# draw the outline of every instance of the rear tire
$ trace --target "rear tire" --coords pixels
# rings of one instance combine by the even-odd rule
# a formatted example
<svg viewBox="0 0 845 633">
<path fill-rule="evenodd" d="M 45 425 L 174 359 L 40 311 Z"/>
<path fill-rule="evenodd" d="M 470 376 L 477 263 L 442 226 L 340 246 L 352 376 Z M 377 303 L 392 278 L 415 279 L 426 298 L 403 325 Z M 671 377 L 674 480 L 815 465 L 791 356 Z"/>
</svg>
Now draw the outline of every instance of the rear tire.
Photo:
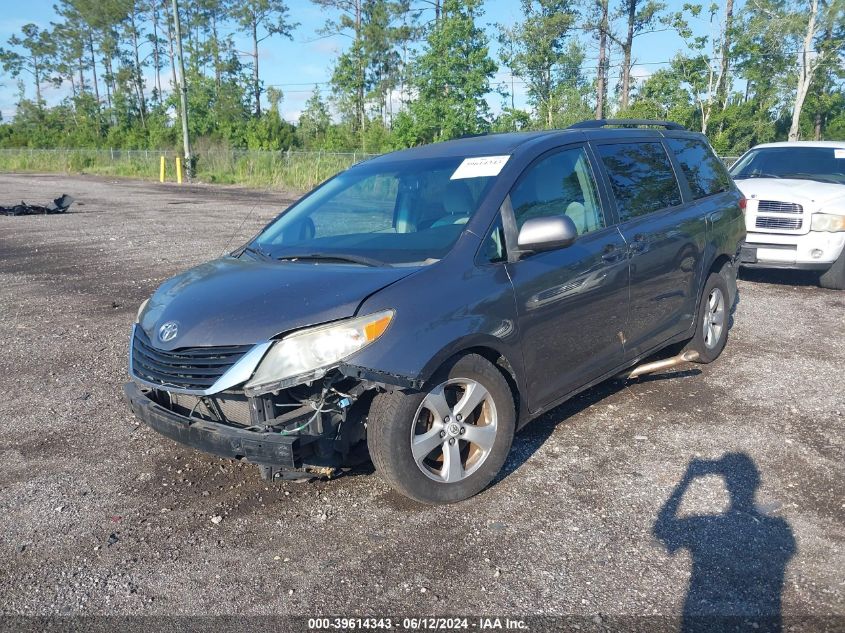
<svg viewBox="0 0 845 633">
<path fill-rule="evenodd" d="M 828 270 L 821 274 L 819 281 L 820 286 L 828 289 L 845 290 L 845 247 L 843 250 Z"/>
<path fill-rule="evenodd" d="M 712 272 L 707 279 L 699 305 L 698 314 L 695 323 L 695 334 L 683 351 L 694 351 L 698 353 L 698 358 L 695 362 L 707 364 L 714 361 L 722 352 L 726 344 L 729 328 L 731 307 L 728 303 L 729 292 L 727 282 L 724 276 L 718 272 Z"/>
<path fill-rule="evenodd" d="M 397 391 L 379 394 L 373 401 L 368 418 L 367 440 L 371 458 L 380 476 L 393 488 L 402 494 L 422 503 L 441 504 L 457 502 L 475 495 L 491 483 L 506 462 L 515 430 L 515 411 L 513 397 L 507 381 L 496 367 L 480 355 L 468 354 L 450 362 L 435 373 L 424 391 Z"/>
</svg>

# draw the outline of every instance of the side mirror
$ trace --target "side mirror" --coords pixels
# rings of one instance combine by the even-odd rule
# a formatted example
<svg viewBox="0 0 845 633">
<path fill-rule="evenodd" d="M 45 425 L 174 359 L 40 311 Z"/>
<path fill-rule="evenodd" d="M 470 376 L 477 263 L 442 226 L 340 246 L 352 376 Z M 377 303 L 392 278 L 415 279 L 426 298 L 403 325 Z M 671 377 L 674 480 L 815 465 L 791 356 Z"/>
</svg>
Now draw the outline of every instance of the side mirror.
<svg viewBox="0 0 845 633">
<path fill-rule="evenodd" d="M 289 226 L 284 229 L 282 233 L 282 243 L 287 244 L 296 244 L 304 241 L 308 241 L 314 238 L 316 230 L 313 220 L 309 217 L 305 217 L 291 222 Z"/>
<path fill-rule="evenodd" d="M 538 252 L 546 251 L 569 246 L 577 239 L 579 233 L 571 217 L 564 216 L 553 216 L 528 219 L 523 225 L 518 236 L 517 245 L 520 251 Z"/>
</svg>

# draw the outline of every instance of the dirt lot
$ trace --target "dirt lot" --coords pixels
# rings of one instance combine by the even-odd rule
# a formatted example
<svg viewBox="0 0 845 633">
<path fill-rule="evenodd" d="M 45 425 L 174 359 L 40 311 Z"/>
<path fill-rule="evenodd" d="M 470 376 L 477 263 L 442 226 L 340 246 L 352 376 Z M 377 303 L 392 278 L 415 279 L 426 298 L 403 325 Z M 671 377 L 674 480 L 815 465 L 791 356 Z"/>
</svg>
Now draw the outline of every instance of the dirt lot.
<svg viewBox="0 0 845 633">
<path fill-rule="evenodd" d="M 241 242 L 290 200 L 289 195 L 219 187 L 166 185 L 76 177 L 0 174 L 0 205 L 18 201 L 45 202 L 64 191 L 80 201 L 67 216 L 0 217 L 0 549 L 0 614 L 296 614 L 300 615 L 563 614 L 588 617 L 667 616 L 680 617 L 688 594 L 715 605 L 719 594 L 733 596 L 736 613 L 777 612 L 780 593 L 784 619 L 838 615 L 828 626 L 845 626 L 845 293 L 818 289 L 806 275 L 749 273 L 740 280 L 741 299 L 726 352 L 718 362 L 632 383 L 609 382 L 544 415 L 519 434 L 504 477 L 480 496 L 451 507 L 425 508 L 403 500 L 368 470 L 330 482 L 266 484 L 254 467 L 213 458 L 178 445 L 137 424 L 122 401 L 129 331 L 139 304 L 165 278 Z M 722 515 L 729 502 L 724 479 L 713 475 L 697 478 L 685 496 L 681 512 L 705 521 L 677 535 L 660 511 L 693 459 L 719 458 L 726 453 L 743 453 L 728 484 L 734 492 L 754 490 L 753 467 L 760 473 L 756 508 Z M 671 555 L 655 533 L 678 549 Z"/>
</svg>

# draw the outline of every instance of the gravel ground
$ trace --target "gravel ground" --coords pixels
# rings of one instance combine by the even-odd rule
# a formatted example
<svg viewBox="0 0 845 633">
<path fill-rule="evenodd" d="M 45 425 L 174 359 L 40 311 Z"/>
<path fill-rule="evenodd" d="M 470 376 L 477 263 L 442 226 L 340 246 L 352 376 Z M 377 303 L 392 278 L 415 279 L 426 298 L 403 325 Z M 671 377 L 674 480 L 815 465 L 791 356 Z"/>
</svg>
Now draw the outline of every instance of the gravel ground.
<svg viewBox="0 0 845 633">
<path fill-rule="evenodd" d="M 828 626 L 845 625 L 845 450 L 845 293 L 820 289 L 804 274 L 746 273 L 740 281 L 740 301 L 726 351 L 717 362 L 630 383 L 607 382 L 541 417 L 518 435 L 504 475 L 495 485 L 471 500 L 450 507 L 423 508 L 393 493 L 370 469 L 334 481 L 266 483 L 254 467 L 211 457 L 178 445 L 137 424 L 122 401 L 129 331 L 139 304 L 167 277 L 241 242 L 292 199 L 290 194 L 229 187 L 163 185 L 86 177 L 0 174 L 0 203 L 45 202 L 63 192 L 78 198 L 70 213 L 62 216 L 0 217 L 0 559 L 0 613 L 24 615 L 89 614 L 202 615 L 566 614 L 590 621 L 658 615 L 678 624 L 688 593 L 714 605 L 718 595 L 734 596 L 734 613 L 777 612 L 780 592 L 784 619 L 834 615 Z M 727 479 L 711 474 L 694 479 L 680 506 L 687 523 L 659 515 L 693 458 L 713 459 L 740 452 Z M 756 509 L 726 513 L 730 495 L 754 490 L 753 468 L 760 474 Z"/>
</svg>

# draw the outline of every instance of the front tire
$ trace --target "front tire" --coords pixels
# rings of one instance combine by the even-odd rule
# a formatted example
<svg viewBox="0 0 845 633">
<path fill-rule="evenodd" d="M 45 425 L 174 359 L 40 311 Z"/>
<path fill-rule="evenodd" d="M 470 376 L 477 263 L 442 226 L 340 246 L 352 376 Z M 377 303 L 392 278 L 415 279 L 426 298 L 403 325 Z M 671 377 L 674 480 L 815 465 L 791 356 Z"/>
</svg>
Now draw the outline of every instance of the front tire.
<svg viewBox="0 0 845 633">
<path fill-rule="evenodd" d="M 727 282 L 724 276 L 718 272 L 713 272 L 708 277 L 703 290 L 695 326 L 695 335 L 686 346 L 685 351 L 694 351 L 698 353 L 697 362 L 707 364 L 717 359 L 726 345 L 729 327 L 731 307 L 728 303 L 729 292 Z"/>
<path fill-rule="evenodd" d="M 843 250 L 828 270 L 821 274 L 819 281 L 820 286 L 828 289 L 845 290 L 845 247 Z"/>
<path fill-rule="evenodd" d="M 452 361 L 436 372 L 424 391 L 397 391 L 379 394 L 373 401 L 368 419 L 368 445 L 371 458 L 381 477 L 398 492 L 419 502 L 431 504 L 453 503 L 473 496 L 490 484 L 502 468 L 509 453 L 515 429 L 515 409 L 511 391 L 502 373 L 481 355 L 469 354 Z"/>
</svg>

